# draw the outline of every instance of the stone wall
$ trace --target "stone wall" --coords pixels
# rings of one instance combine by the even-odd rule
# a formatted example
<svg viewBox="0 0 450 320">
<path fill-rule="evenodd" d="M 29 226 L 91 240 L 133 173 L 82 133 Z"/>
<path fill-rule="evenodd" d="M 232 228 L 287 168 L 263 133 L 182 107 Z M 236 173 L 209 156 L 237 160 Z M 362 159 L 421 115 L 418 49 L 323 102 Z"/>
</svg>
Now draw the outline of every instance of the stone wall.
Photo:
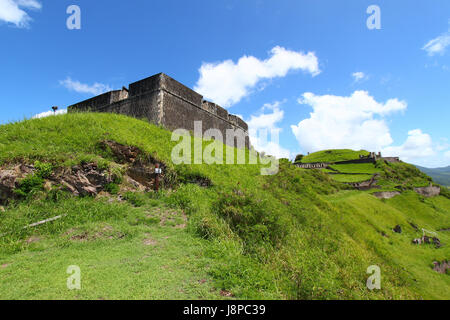
<svg viewBox="0 0 450 320">
<path fill-rule="evenodd" d="M 109 92 L 85 101 L 73 105 L 68 108 L 69 112 L 81 111 L 102 112 L 110 112 L 123 114 L 137 118 L 144 118 L 153 123 L 162 125 L 170 130 L 183 129 L 194 131 L 194 121 L 202 121 L 202 133 L 210 129 L 217 129 L 221 131 L 225 143 L 226 129 L 234 129 L 238 139 L 245 142 L 245 147 L 249 148 L 248 125 L 239 117 L 230 114 L 223 108 L 211 102 L 205 101 L 201 95 L 161 72 L 160 74 L 129 84 L 129 90 L 125 89 Z M 230 144 L 236 146 L 236 139 Z"/>
<path fill-rule="evenodd" d="M 300 168 L 307 169 L 316 169 L 327 168 L 329 165 L 329 163 L 324 163 L 321 162 L 317 163 L 296 163 L 295 165 Z"/>
</svg>

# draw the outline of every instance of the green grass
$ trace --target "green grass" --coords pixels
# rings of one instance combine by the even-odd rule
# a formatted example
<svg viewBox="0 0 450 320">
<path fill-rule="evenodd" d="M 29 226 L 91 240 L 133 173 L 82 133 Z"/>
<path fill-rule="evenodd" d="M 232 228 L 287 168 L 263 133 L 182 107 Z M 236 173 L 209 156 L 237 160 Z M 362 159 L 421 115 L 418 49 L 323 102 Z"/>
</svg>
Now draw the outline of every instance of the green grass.
<svg viewBox="0 0 450 320">
<path fill-rule="evenodd" d="M 10 203 L 0 217 L 0 242 L 0 298 L 33 299 L 221 299 L 220 290 L 227 290 L 239 299 L 449 299 L 450 285 L 448 275 L 437 274 L 431 267 L 432 260 L 448 258 L 450 254 L 448 244 L 439 249 L 428 246 L 413 246 L 410 241 L 419 234 L 409 227 L 409 221 L 430 230 L 450 227 L 449 212 L 450 200 L 443 196 L 427 200 L 411 191 L 389 200 L 380 200 L 365 192 L 355 191 L 319 170 L 303 170 L 282 160 L 278 175 L 264 176 L 260 174 L 261 165 L 176 165 L 171 162 L 171 149 L 178 143 L 170 141 L 171 132 L 139 120 L 113 114 L 70 114 L 0 126 L 0 164 L 4 166 L 20 162 L 51 164 L 53 169 L 93 160 L 110 170 L 116 167 L 114 157 L 100 148 L 98 143 L 105 139 L 136 146 L 165 163 L 176 181 L 172 188 L 160 192 L 120 194 L 127 200 L 118 203 L 116 194 L 94 198 L 77 198 L 64 194 L 55 195 L 39 189 L 20 201 Z M 416 176 L 409 166 L 381 164 L 384 181 L 409 185 L 426 181 L 427 176 Z M 66 288 L 66 267 L 73 264 L 80 266 L 82 271 L 82 291 L 71 291 Z M 371 291 L 366 288 L 367 266 L 380 265 L 382 272 L 382 289 Z M 26 225 L 63 214 L 61 219 L 33 228 L 22 229 Z M 212 185 L 206 188 L 190 183 L 193 177 L 208 177 Z M 399 223 L 406 232 L 397 235 L 390 230 Z M 448 234 L 439 233 L 442 243 L 449 244 Z M 349 157 L 352 152 L 346 151 L 338 154 Z"/>
<path fill-rule="evenodd" d="M 379 173 L 382 171 L 381 169 L 376 167 L 373 163 L 361 163 L 357 164 L 344 164 L 330 165 L 331 168 L 341 173 L 355 173 L 370 174 Z"/>
<path fill-rule="evenodd" d="M 361 182 L 366 181 L 371 179 L 373 175 L 369 174 L 331 174 L 330 176 L 333 180 L 341 182 L 345 182 L 349 183 L 354 182 Z"/>
<path fill-rule="evenodd" d="M 326 150 L 315 152 L 303 157 L 301 163 L 324 162 L 334 162 L 350 160 L 359 159 L 359 156 L 362 155 L 366 156 L 369 155 L 369 152 L 364 150 L 356 151 L 348 149 L 337 149 L 335 150 Z"/>
<path fill-rule="evenodd" d="M 76 201 L 72 199 L 61 203 L 65 210 L 56 210 L 49 205 L 52 214 L 69 212 L 68 216 L 53 224 L 30 231 L 26 234 L 15 235 L 9 238 L 14 244 L 2 242 L 3 253 L 0 259 L 0 299 L 120 299 L 126 297 L 132 299 L 221 299 L 220 292 L 213 287 L 213 282 L 207 271 L 213 262 L 205 256 L 204 249 L 208 244 L 185 230 L 167 226 L 160 226 L 146 217 L 147 211 L 134 209 L 126 205 L 113 205 L 89 199 Z M 68 275 L 66 271 L 69 265 L 78 265 L 81 270 L 82 290 L 68 290 L 66 284 Z M 27 219 L 20 219 L 20 214 L 25 208 L 20 207 L 8 213 L 18 217 L 23 223 Z M 80 218 L 79 215 L 95 211 L 102 216 Z M 12 249 L 16 254 L 4 254 Z M 28 209 L 36 209 L 34 204 Z"/>
</svg>

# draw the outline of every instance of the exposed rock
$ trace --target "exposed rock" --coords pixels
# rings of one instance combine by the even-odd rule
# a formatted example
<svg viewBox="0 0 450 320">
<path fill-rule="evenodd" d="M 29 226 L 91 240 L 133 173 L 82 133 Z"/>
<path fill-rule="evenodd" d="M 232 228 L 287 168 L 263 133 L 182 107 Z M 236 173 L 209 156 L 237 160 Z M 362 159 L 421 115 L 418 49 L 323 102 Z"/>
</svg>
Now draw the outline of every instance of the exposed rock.
<svg viewBox="0 0 450 320">
<path fill-rule="evenodd" d="M 140 191 L 145 191 L 147 188 L 143 185 L 136 181 L 130 177 L 129 176 L 125 176 L 124 179 L 125 183 Z"/>
<path fill-rule="evenodd" d="M 108 140 L 100 142 L 100 145 L 104 148 L 109 148 L 117 159 L 118 160 L 123 163 L 134 163 L 138 156 L 142 154 L 141 150 L 139 148 L 132 146 L 126 146 L 114 141 Z"/>
<path fill-rule="evenodd" d="M 148 166 L 146 166 L 140 163 L 136 163 L 135 165 L 131 167 L 127 170 L 127 175 L 132 178 L 131 179 L 148 188 L 152 187 L 154 180 L 156 176 L 155 172 L 154 167 Z"/>
<path fill-rule="evenodd" d="M 414 188 L 414 191 L 417 193 L 422 195 L 426 197 L 432 197 L 437 196 L 439 195 L 441 190 L 440 187 L 436 186 L 434 186 L 431 184 L 427 187 Z"/>
<path fill-rule="evenodd" d="M 394 232 L 398 233 L 402 233 L 402 229 L 400 225 L 396 225 L 393 230 Z"/>
<path fill-rule="evenodd" d="M 102 191 L 105 185 L 112 182 L 111 177 L 105 172 L 101 172 L 98 168 L 94 163 L 86 163 L 88 164 L 78 165 L 73 167 L 69 172 L 65 172 L 55 179 L 57 183 L 59 183 L 65 187 L 69 191 L 75 195 L 90 195 L 95 196 L 101 191 Z"/>
<path fill-rule="evenodd" d="M 18 185 L 19 180 L 23 178 L 27 175 L 32 173 L 35 167 L 27 165 L 21 164 L 13 167 L 9 167 L 5 169 L 0 169 L 0 204 L 4 204 L 10 199 L 15 198 L 14 190 Z"/>
<path fill-rule="evenodd" d="M 159 176 L 162 185 L 168 186 L 176 181 L 176 175 L 165 174 L 167 168 L 164 163 L 159 163 L 152 156 L 147 156 L 137 147 L 122 145 L 116 142 L 108 140 L 100 143 L 102 147 L 110 149 L 117 159 L 117 161 L 123 162 L 127 171 L 123 178 L 128 185 L 134 189 L 145 191 L 152 189 L 156 177 L 155 170 L 156 163 L 158 163 L 163 172 Z M 76 196 L 85 195 L 97 196 L 99 192 L 103 191 L 106 185 L 113 182 L 114 176 L 107 171 L 101 169 L 94 163 L 84 163 L 86 164 L 76 165 L 71 168 L 58 168 L 54 169 L 51 175 L 44 183 L 44 189 L 48 192 L 52 190 L 55 186 L 65 189 Z M 18 187 L 18 183 L 21 179 L 34 172 L 34 167 L 23 164 L 13 166 L 4 169 L 0 169 L 0 204 L 6 204 L 7 200 L 15 197 L 14 189 Z M 210 181 L 201 181 L 202 184 L 208 184 Z"/>
<path fill-rule="evenodd" d="M 374 196 L 380 199 L 389 199 L 401 194 L 400 192 L 396 191 L 387 191 L 385 192 L 377 192 L 373 193 Z"/>
<path fill-rule="evenodd" d="M 439 262 L 435 261 L 433 262 L 434 266 L 433 270 L 439 273 L 445 274 L 448 268 L 449 270 L 450 268 L 450 263 L 449 261 L 445 261 Z"/>
<path fill-rule="evenodd" d="M 18 180 L 18 175 L 15 171 L 11 170 L 7 170 L 1 171 L 0 169 L 0 203 L 5 203 L 8 199 L 13 197 L 14 195 L 13 191 L 16 186 L 17 178 Z"/>
</svg>

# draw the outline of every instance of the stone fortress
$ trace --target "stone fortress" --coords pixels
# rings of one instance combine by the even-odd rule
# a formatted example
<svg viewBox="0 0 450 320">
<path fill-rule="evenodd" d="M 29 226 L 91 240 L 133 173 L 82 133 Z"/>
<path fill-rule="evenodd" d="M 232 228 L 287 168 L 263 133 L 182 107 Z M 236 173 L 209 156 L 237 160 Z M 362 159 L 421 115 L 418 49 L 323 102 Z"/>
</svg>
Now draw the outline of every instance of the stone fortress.
<svg viewBox="0 0 450 320">
<path fill-rule="evenodd" d="M 130 84 L 128 89 L 124 87 L 120 90 L 111 91 L 67 107 L 69 112 L 105 112 L 122 114 L 140 119 L 146 119 L 154 124 L 161 125 L 170 130 L 183 129 L 194 132 L 194 121 L 202 121 L 202 133 L 210 129 L 219 129 L 225 142 L 227 129 L 233 129 L 235 136 L 231 145 L 236 146 L 245 145 L 246 148 L 250 148 L 247 123 L 237 116 L 230 114 L 223 108 L 211 102 L 204 100 L 203 96 L 187 87 L 163 73 L 159 73 L 148 78 Z M 238 144 L 238 140 L 244 142 Z"/>
</svg>

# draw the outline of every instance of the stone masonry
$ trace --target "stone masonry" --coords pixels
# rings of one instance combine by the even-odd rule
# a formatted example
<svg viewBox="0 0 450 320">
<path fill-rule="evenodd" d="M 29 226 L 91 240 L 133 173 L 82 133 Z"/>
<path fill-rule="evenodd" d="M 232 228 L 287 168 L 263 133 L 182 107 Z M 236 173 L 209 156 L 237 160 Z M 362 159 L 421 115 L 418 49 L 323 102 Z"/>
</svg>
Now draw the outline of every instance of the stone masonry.
<svg viewBox="0 0 450 320">
<path fill-rule="evenodd" d="M 209 129 L 218 129 L 222 134 L 225 143 L 227 129 L 233 129 L 235 137 L 230 145 L 237 146 L 239 140 L 244 142 L 239 144 L 249 148 L 248 125 L 239 117 L 230 114 L 223 108 L 211 102 L 204 100 L 203 96 L 164 74 L 160 73 L 150 77 L 130 84 L 128 89 L 124 87 L 120 90 L 111 91 L 68 107 L 68 112 L 107 112 L 123 114 L 140 119 L 145 119 L 155 124 L 161 125 L 170 130 L 183 129 L 194 132 L 194 121 L 202 121 L 202 134 Z"/>
</svg>

